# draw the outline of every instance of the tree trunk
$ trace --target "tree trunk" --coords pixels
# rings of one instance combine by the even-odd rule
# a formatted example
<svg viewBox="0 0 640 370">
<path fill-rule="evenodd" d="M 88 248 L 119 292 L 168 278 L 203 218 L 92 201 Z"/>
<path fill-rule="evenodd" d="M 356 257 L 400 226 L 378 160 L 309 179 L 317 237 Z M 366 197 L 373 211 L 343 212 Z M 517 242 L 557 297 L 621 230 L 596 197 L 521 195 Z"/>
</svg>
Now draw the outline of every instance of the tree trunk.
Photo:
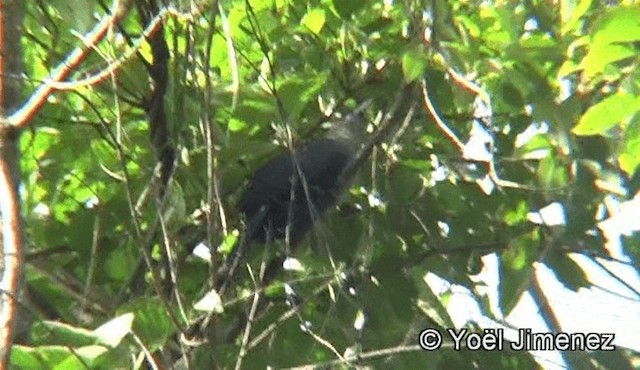
<svg viewBox="0 0 640 370">
<path fill-rule="evenodd" d="M 3 0 L 0 4 L 0 209 L 2 229 L 0 240 L 2 247 L 0 258 L 0 369 L 8 368 L 10 351 L 15 333 L 18 305 L 23 279 L 23 234 L 18 187 L 20 179 L 18 146 L 20 130 L 5 123 L 5 117 L 17 108 L 21 97 L 22 55 L 21 45 L 22 25 L 25 9 L 24 2 L 20 0 Z"/>
</svg>

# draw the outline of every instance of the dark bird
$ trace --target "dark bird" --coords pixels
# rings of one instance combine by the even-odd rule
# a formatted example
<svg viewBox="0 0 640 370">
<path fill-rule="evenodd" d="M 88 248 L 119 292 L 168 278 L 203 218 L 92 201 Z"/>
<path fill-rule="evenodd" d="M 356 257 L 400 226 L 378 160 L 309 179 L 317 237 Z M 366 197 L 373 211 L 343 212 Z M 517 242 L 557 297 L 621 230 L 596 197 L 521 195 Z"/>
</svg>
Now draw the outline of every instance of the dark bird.
<svg viewBox="0 0 640 370">
<path fill-rule="evenodd" d="M 314 223 L 327 209 L 336 204 L 348 181 L 347 176 L 343 176 L 343 172 L 354 158 L 361 142 L 364 118 L 361 113 L 369 105 L 368 101 L 342 121 L 331 125 L 326 137 L 307 141 L 296 146 L 293 150 L 276 157 L 255 172 L 239 204 L 239 208 L 246 218 L 245 238 L 249 241 L 264 243 L 275 240 L 286 240 L 291 244 L 296 244 L 310 231 Z"/>
<path fill-rule="evenodd" d="M 289 246 L 296 246 L 312 228 L 314 224 L 327 210 L 338 202 L 340 196 L 350 182 L 351 174 L 345 172 L 353 161 L 362 141 L 364 129 L 364 119 L 362 112 L 369 106 L 370 100 L 361 105 L 341 122 L 332 123 L 326 137 L 304 141 L 291 150 L 274 158 L 254 173 L 239 203 L 239 209 L 245 216 L 246 228 L 244 234 L 236 251 L 229 275 L 233 273 L 248 244 L 252 242 L 263 243 L 279 240 L 285 240 Z"/>
<path fill-rule="evenodd" d="M 246 217 L 246 239 L 261 243 L 288 238 L 289 243 L 295 244 L 302 239 L 311 228 L 314 221 L 336 202 L 341 189 L 338 179 L 342 171 L 353 157 L 355 145 L 343 141 L 330 138 L 322 138 L 303 143 L 290 152 L 277 157 L 255 172 L 249 186 L 241 199 L 239 208 Z"/>
</svg>

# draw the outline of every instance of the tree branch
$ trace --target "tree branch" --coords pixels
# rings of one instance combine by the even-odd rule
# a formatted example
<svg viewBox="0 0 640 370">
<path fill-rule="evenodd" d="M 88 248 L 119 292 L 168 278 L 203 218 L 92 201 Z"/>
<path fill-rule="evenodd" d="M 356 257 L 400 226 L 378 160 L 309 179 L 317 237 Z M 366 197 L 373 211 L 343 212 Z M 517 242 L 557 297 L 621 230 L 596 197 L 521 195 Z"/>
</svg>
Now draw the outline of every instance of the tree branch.
<svg viewBox="0 0 640 370">
<path fill-rule="evenodd" d="M 22 25 L 25 9 L 23 1 L 2 1 L 0 5 L 0 209 L 2 233 L 0 239 L 1 250 L 0 259 L 0 369 L 7 369 L 16 328 L 18 309 L 18 302 L 21 292 L 24 264 L 24 242 L 18 188 L 20 180 L 18 142 L 19 144 L 19 130 L 4 123 L 4 114 L 12 110 L 17 104 L 17 99 L 20 95 L 21 83 L 20 78 L 12 78 L 8 76 L 20 76 L 22 72 L 22 51 L 21 47 Z"/>
</svg>

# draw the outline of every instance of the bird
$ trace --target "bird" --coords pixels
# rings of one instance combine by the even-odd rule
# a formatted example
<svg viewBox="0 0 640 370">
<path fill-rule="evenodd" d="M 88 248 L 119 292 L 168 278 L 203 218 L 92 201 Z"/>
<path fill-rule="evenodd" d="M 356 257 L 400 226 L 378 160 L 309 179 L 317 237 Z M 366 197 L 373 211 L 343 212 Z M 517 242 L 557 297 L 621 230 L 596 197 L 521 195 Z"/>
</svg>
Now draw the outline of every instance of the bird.
<svg viewBox="0 0 640 370">
<path fill-rule="evenodd" d="M 314 223 L 332 206 L 336 204 L 348 183 L 342 173 L 355 157 L 362 134 L 364 118 L 362 112 L 370 103 L 366 102 L 349 115 L 341 122 L 332 123 L 325 137 L 304 141 L 289 151 L 277 156 L 255 171 L 239 203 L 239 209 L 245 216 L 246 224 L 245 237 L 248 241 L 262 243 L 278 240 L 285 240 L 294 245 L 301 241 L 312 228 Z"/>
<path fill-rule="evenodd" d="M 341 122 L 331 123 L 326 136 L 301 142 L 290 150 L 275 157 L 254 172 L 238 204 L 239 211 L 245 216 L 245 230 L 238 247 L 235 248 L 233 261 L 227 274 L 227 283 L 245 252 L 247 245 L 252 243 L 263 244 L 283 239 L 290 248 L 300 243 L 326 211 L 337 203 L 353 177 L 353 173 L 345 173 L 356 157 L 363 136 L 365 119 L 363 113 L 372 101 L 368 100 L 359 106 Z M 282 264 L 284 258 L 280 257 L 270 265 Z"/>
</svg>

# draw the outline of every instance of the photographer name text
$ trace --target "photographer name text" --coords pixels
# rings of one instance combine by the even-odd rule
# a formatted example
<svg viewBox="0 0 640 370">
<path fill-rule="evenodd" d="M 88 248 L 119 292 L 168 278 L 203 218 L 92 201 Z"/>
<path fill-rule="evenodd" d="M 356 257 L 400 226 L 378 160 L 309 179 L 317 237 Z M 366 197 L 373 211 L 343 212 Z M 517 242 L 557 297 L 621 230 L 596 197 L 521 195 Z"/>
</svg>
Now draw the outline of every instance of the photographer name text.
<svg viewBox="0 0 640 370">
<path fill-rule="evenodd" d="M 435 329 L 426 329 L 421 331 L 418 339 L 420 347 L 426 350 L 435 350 L 441 348 L 446 336 L 450 339 L 454 350 L 476 350 L 503 351 L 506 344 L 512 351 L 615 351 L 615 345 L 613 345 L 614 333 L 566 333 L 562 332 L 554 333 L 534 332 L 528 329 L 518 329 L 518 337 L 516 341 L 504 341 L 504 329 L 484 329 L 482 333 L 470 332 L 466 329 L 446 329 L 445 334 Z"/>
</svg>

